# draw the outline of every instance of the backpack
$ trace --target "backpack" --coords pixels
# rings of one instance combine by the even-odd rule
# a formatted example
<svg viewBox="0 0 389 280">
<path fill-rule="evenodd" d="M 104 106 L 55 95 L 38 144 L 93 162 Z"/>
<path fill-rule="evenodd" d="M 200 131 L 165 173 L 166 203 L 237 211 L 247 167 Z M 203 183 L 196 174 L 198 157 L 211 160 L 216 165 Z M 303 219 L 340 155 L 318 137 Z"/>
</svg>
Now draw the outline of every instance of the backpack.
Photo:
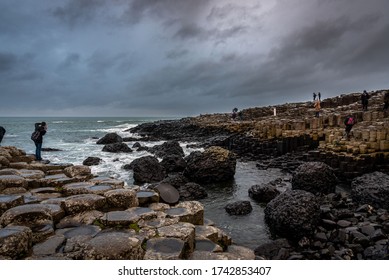
<svg viewBox="0 0 389 280">
<path fill-rule="evenodd" d="M 354 125 L 354 118 L 353 117 L 349 117 L 347 121 L 347 125 Z"/>
<path fill-rule="evenodd" d="M 40 135 L 40 131 L 37 130 L 33 132 L 31 136 L 31 140 L 35 141 L 33 142 L 37 141 Z"/>
</svg>

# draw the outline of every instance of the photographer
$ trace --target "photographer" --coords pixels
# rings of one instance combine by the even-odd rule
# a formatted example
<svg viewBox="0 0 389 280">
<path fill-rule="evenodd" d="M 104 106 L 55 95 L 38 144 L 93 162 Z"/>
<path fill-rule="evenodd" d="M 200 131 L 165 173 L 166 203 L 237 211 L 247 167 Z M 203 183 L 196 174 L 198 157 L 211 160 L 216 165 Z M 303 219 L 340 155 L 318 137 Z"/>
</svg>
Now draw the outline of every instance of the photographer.
<svg viewBox="0 0 389 280">
<path fill-rule="evenodd" d="M 43 136 L 46 134 L 47 130 L 47 126 L 46 122 L 43 122 L 39 123 L 35 123 L 35 132 L 37 135 L 34 141 L 36 148 L 35 156 L 37 161 L 42 161 L 41 152 L 43 140 Z"/>
</svg>

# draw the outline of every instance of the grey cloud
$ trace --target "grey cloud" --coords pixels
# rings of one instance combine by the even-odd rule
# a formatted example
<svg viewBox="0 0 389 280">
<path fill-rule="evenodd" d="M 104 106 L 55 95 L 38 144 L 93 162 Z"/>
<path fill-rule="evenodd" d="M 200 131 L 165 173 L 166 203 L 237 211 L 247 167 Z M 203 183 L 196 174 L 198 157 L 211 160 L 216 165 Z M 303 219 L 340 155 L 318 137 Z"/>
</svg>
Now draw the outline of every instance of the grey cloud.
<svg viewBox="0 0 389 280">
<path fill-rule="evenodd" d="M 76 65 L 80 63 L 81 59 L 81 56 L 77 53 L 69 53 L 63 61 L 62 61 L 58 67 L 59 70 L 65 70 L 71 68 Z"/>
<path fill-rule="evenodd" d="M 169 59 L 177 59 L 185 56 L 189 54 L 189 50 L 185 49 L 177 49 L 169 51 L 166 53 L 166 57 Z"/>
<path fill-rule="evenodd" d="M 11 53 L 0 53 L 0 72 L 6 72 L 10 70 L 14 67 L 17 62 L 17 56 Z"/>
<path fill-rule="evenodd" d="M 96 16 L 98 11 L 107 3 L 106 0 L 70 0 L 63 6 L 58 7 L 52 10 L 52 14 L 60 19 L 72 27 L 77 24 L 86 22 L 92 19 Z"/>
</svg>

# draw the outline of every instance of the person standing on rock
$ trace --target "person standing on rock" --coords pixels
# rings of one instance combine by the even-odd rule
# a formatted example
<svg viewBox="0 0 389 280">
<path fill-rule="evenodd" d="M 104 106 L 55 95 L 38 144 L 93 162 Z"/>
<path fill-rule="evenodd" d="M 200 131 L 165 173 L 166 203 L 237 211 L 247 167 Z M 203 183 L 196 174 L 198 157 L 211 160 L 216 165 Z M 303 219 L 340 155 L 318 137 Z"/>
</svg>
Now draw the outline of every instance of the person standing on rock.
<svg viewBox="0 0 389 280">
<path fill-rule="evenodd" d="M 5 136 L 6 131 L 4 127 L 0 126 L 0 144 L 1 144 L 4 134 Z"/>
<path fill-rule="evenodd" d="M 321 100 L 321 94 L 322 93 L 318 92 L 318 98 L 320 102 Z"/>
<path fill-rule="evenodd" d="M 316 99 L 316 95 L 317 96 L 315 92 L 313 92 L 313 101 L 317 100 Z"/>
<path fill-rule="evenodd" d="M 320 101 L 321 100 L 317 99 L 314 104 L 315 112 L 315 117 L 319 117 L 321 107 L 320 102 Z"/>
<path fill-rule="evenodd" d="M 383 111 L 388 111 L 389 107 L 389 91 L 386 91 L 384 97 L 384 104 Z"/>
<path fill-rule="evenodd" d="M 36 135 L 33 140 L 35 144 L 36 148 L 35 156 L 37 161 L 42 161 L 41 152 L 43 140 L 43 136 L 46 134 L 47 130 L 47 126 L 46 122 L 42 122 L 40 123 L 35 123 L 35 130 L 34 134 L 36 134 Z"/>
<path fill-rule="evenodd" d="M 349 115 L 345 118 L 344 122 L 345 126 L 345 131 L 346 139 L 349 140 L 350 140 L 350 133 L 352 128 L 355 123 L 355 120 L 353 116 Z"/>
<path fill-rule="evenodd" d="M 362 107 L 363 111 L 367 111 L 368 105 L 368 99 L 370 98 L 368 92 L 367 94 L 366 90 L 364 90 L 361 96 Z"/>
</svg>

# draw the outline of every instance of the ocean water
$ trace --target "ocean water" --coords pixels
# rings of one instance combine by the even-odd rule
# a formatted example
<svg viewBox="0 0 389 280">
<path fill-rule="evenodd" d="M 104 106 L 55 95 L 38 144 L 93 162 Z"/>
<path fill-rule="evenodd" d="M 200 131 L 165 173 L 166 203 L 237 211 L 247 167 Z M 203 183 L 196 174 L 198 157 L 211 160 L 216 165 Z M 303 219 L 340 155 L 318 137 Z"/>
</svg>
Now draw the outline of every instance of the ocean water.
<svg viewBox="0 0 389 280">
<path fill-rule="evenodd" d="M 108 176 L 125 181 L 128 186 L 133 185 L 132 172 L 122 169 L 123 164 L 131 163 L 134 159 L 151 154 L 145 151 L 128 153 L 115 153 L 102 152 L 103 145 L 97 145 L 96 141 L 108 133 L 114 132 L 123 137 L 136 137 L 138 136 L 125 131 L 141 123 L 159 120 L 163 118 L 121 118 L 117 117 L 101 118 L 90 117 L 86 118 L 66 117 L 34 118 L 14 118 L 0 117 L 0 125 L 6 128 L 7 132 L 1 144 L 3 146 L 15 146 L 33 154 L 35 150 L 35 146 L 30 136 L 34 129 L 35 122 L 47 121 L 48 131 L 44 138 L 43 148 L 59 149 L 59 152 L 42 152 L 42 157 L 53 163 L 71 163 L 79 166 L 89 156 L 100 157 L 102 161 L 101 165 L 91 167 L 93 174 L 97 175 Z M 235 178 L 232 182 L 207 186 L 208 197 L 199 201 L 205 206 L 205 217 L 211 220 L 233 238 L 234 243 L 254 249 L 256 247 L 270 240 L 268 230 L 264 222 L 264 206 L 250 199 L 248 195 L 248 190 L 252 185 L 266 183 L 278 178 L 287 179 L 288 175 L 278 169 L 258 170 L 253 162 L 242 162 L 238 161 Z M 253 207 L 252 213 L 244 216 L 229 216 L 224 209 L 225 205 L 238 200 L 250 200 Z M 190 144 L 195 142 L 183 142 L 180 144 L 184 150 L 186 156 L 196 149 L 186 147 Z M 139 142 L 143 145 L 151 147 L 164 142 Z M 136 142 L 127 142 L 130 148 Z"/>
</svg>

